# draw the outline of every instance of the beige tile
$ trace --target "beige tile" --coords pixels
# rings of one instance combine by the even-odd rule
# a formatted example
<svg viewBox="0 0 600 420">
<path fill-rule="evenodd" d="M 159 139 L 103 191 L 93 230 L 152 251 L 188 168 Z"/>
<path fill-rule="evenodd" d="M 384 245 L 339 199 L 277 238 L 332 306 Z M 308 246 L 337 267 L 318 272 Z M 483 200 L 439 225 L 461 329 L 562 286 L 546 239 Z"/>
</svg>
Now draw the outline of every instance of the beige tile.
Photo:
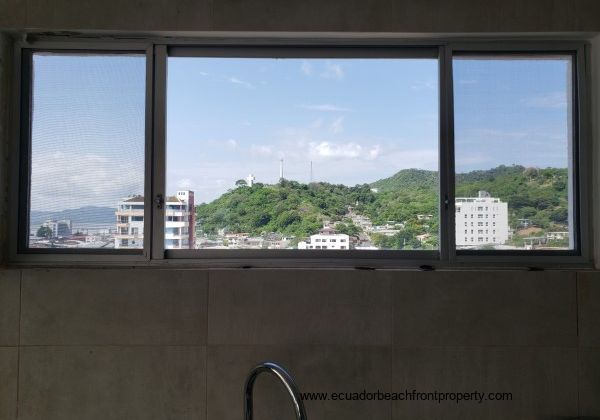
<svg viewBox="0 0 600 420">
<path fill-rule="evenodd" d="M 142 0 L 130 1 L 108 0 L 101 1 L 93 0 L 81 0 L 77 1 L 63 0 L 28 0 L 27 19 L 27 25 L 33 28 L 71 30 L 119 30 L 123 31 L 140 30 L 177 30 L 196 31 L 209 29 L 210 15 L 210 0 L 180 0 L 176 1 L 162 0 Z"/>
<path fill-rule="evenodd" d="M 26 347 L 21 350 L 20 369 L 19 419 L 52 420 L 76 419 L 97 420 L 113 419 L 118 420 L 142 419 L 146 420 L 183 419 L 205 419 L 205 394 L 206 388 L 205 367 L 206 349 L 202 347 Z"/>
<path fill-rule="evenodd" d="M 394 314 L 394 345 L 399 346 L 521 345 L 577 346 L 576 295 L 575 274 L 566 272 L 482 271 L 464 272 L 435 272 L 391 273 Z"/>
<path fill-rule="evenodd" d="M 125 269 L 87 270 L 57 269 L 53 270 L 24 270 L 22 297 L 23 305 L 21 343 L 36 345 L 119 345 L 136 344 L 159 345 L 198 345 L 206 343 L 207 315 L 207 274 L 203 271 L 181 270 Z"/>
<path fill-rule="evenodd" d="M 20 270 L 10 270 L 0 269 L 0 346 L 11 346 L 18 345 L 19 339 L 19 322 L 20 300 Z"/>
<path fill-rule="evenodd" d="M 12 420 L 16 419 L 17 407 L 17 382 L 18 360 L 18 347 L 0 347 L 0 420 Z"/>
<path fill-rule="evenodd" d="M 579 336 L 580 344 L 584 346 L 595 346 L 600 347 L 600 272 L 588 272 L 586 273 L 578 273 L 578 292 L 579 328 Z"/>
<path fill-rule="evenodd" d="M 365 345 L 388 345 L 390 341 L 390 303 L 389 282 L 379 274 L 356 271 L 251 270 L 245 271 L 222 270 L 210 272 L 209 312 L 209 344 L 332 344 Z"/>
<path fill-rule="evenodd" d="M 600 418 L 600 348 L 581 348 L 579 352 L 579 394 L 580 414 L 583 418 L 595 416 Z"/>
<path fill-rule="evenodd" d="M 245 31 L 251 30 L 264 31 L 367 31 L 377 32 L 390 31 L 391 0 L 372 0 L 367 2 L 359 0 L 336 0 L 324 2 L 316 0 L 297 0 L 285 1 L 257 0 L 252 2 L 241 0 L 213 0 L 212 26 L 214 30 Z"/>
<path fill-rule="evenodd" d="M 435 401 L 398 401 L 393 403 L 393 419 L 430 419 L 434 418 L 455 419 L 518 419 L 573 418 L 577 416 L 577 349 L 508 347 L 502 348 L 431 348 L 395 349 L 393 363 L 393 386 L 395 393 L 407 391 L 452 393 L 461 392 L 471 393 L 475 391 L 482 393 L 512 393 L 512 400 L 496 401 L 484 400 L 481 404 L 476 401 L 446 401 L 439 403 Z"/>
<path fill-rule="evenodd" d="M 273 361 L 285 367 L 294 378 L 301 392 L 308 393 L 325 392 L 329 393 L 336 392 L 389 391 L 391 377 L 390 366 L 391 357 L 390 350 L 386 347 L 363 346 L 359 347 L 321 346 L 209 346 L 208 351 L 208 419 L 233 420 L 243 418 L 243 387 L 248 373 L 258 362 Z M 307 417 L 312 420 L 390 419 L 391 406 L 389 401 L 307 401 L 305 403 Z M 255 418 L 269 420 L 293 418 L 291 399 L 273 376 L 264 373 L 257 380 L 254 388 Z"/>
</svg>

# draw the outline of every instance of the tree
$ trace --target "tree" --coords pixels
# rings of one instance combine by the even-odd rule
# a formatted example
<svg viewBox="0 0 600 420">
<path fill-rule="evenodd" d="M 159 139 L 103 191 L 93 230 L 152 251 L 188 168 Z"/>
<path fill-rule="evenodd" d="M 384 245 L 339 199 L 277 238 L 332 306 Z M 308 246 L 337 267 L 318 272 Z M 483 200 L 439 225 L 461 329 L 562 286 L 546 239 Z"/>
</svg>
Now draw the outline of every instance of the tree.
<svg viewBox="0 0 600 420">
<path fill-rule="evenodd" d="M 240 179 L 236 181 L 235 184 L 238 187 L 243 186 L 247 186 L 247 182 L 245 180 L 241 179 Z"/>
<path fill-rule="evenodd" d="M 49 238 L 53 237 L 53 232 L 51 228 L 46 226 L 40 226 L 40 227 L 37 231 L 36 236 L 42 238 Z"/>
</svg>

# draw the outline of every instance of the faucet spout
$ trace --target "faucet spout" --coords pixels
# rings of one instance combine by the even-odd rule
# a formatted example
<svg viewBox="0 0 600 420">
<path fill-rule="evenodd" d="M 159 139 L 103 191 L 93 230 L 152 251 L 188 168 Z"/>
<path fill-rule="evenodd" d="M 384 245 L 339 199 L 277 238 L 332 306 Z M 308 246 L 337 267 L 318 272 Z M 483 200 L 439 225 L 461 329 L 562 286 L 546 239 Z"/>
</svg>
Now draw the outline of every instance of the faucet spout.
<svg viewBox="0 0 600 420">
<path fill-rule="evenodd" d="M 271 362 L 264 362 L 254 367 L 250 372 L 246 380 L 244 391 L 245 398 L 244 407 L 244 420 L 253 420 L 253 387 L 257 378 L 261 373 L 266 372 L 274 375 L 282 382 L 289 394 L 292 400 L 297 420 L 306 420 L 306 415 L 303 403 L 297 386 L 289 373 L 283 367 Z"/>
</svg>

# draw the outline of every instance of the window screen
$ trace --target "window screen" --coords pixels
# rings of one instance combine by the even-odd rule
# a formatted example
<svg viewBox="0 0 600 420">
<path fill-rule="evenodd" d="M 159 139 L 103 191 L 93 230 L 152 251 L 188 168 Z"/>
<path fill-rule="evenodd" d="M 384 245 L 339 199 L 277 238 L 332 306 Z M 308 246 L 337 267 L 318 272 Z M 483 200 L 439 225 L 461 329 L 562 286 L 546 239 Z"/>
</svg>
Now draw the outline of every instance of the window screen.
<svg viewBox="0 0 600 420">
<path fill-rule="evenodd" d="M 145 56 L 132 54 L 35 53 L 32 55 L 30 172 L 28 226 L 28 247 L 33 248 L 143 248 L 144 209 L 145 87 Z"/>
<path fill-rule="evenodd" d="M 469 55 L 454 58 L 456 189 L 456 249 L 544 251 L 549 250 L 568 250 L 574 248 L 573 167 L 573 93 L 572 56 L 519 55 L 479 56 Z"/>
</svg>

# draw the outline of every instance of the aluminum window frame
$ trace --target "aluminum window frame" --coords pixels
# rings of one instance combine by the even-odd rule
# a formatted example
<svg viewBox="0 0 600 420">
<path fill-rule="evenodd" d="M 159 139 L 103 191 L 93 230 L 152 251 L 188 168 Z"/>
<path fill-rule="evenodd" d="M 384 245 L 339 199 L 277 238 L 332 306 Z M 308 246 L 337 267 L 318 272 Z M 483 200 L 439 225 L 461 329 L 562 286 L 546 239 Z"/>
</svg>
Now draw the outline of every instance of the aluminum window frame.
<svg viewBox="0 0 600 420">
<path fill-rule="evenodd" d="M 381 250 L 377 251 L 337 250 L 329 250 L 325 252 L 318 250 L 228 250 L 167 249 L 152 256 L 159 259 L 161 253 L 167 261 L 179 261 L 185 263 L 198 263 L 248 267 L 280 266 L 285 267 L 303 266 L 352 267 L 361 266 L 370 267 L 423 266 L 440 263 L 443 254 L 447 254 L 445 232 L 442 228 L 442 221 L 447 219 L 447 209 L 442 198 L 446 196 L 445 185 L 440 178 L 439 187 L 439 246 L 437 250 Z M 280 44 L 276 42 L 264 42 L 249 45 L 223 44 L 210 44 L 199 46 L 163 46 L 155 62 L 162 68 L 156 68 L 156 74 L 162 73 L 167 74 L 167 65 L 168 57 L 227 57 L 252 58 L 379 58 L 417 59 L 422 58 L 436 59 L 438 63 L 438 80 L 441 82 L 443 46 L 434 44 L 404 45 L 366 43 L 358 44 L 350 43 L 332 44 L 324 43 L 313 45 L 296 42 L 292 44 Z M 446 128 L 438 117 L 438 173 L 442 168 L 442 158 L 441 151 Z M 157 81 L 157 83 L 165 82 L 164 86 L 157 86 L 157 108 L 166 111 L 166 79 Z M 155 138 L 155 147 L 166 150 L 166 132 L 162 129 Z M 166 179 L 160 179 L 154 194 L 166 197 L 165 185 Z M 164 230 L 155 233 L 154 249 L 158 250 L 163 240 Z M 442 99 L 438 90 L 438 116 L 442 111 Z M 165 173 L 165 167 L 155 169 L 155 173 Z M 162 220 L 165 216 L 157 216 Z"/>
<path fill-rule="evenodd" d="M 144 220 L 152 220 L 151 171 L 153 118 L 149 118 L 153 108 L 153 90 L 150 81 L 153 77 L 153 46 L 149 43 L 113 43 L 82 41 L 39 41 L 30 43 L 23 41 L 16 43 L 13 57 L 15 80 L 13 87 L 11 116 L 12 124 L 9 155 L 11 163 L 11 181 L 9 187 L 9 201 L 18 205 L 9 206 L 9 262 L 19 264 L 60 264 L 68 262 L 81 263 L 143 263 L 149 261 L 151 246 L 147 238 L 151 238 L 152 230 L 149 223 L 144 223 L 144 248 L 128 250 L 83 248 L 65 249 L 28 248 L 27 244 L 28 232 L 30 174 L 31 124 L 32 57 L 36 52 L 67 54 L 98 54 L 137 54 L 145 57 L 144 164 L 144 201 Z"/>
<path fill-rule="evenodd" d="M 75 39 L 64 41 L 18 42 L 15 49 L 14 93 L 11 113 L 13 126 L 10 144 L 11 178 L 9 197 L 11 203 L 18 202 L 20 188 L 17 181 L 22 170 L 19 164 L 22 139 L 22 83 L 25 69 L 22 59 L 24 50 L 106 52 L 127 51 L 140 52 L 146 54 L 145 167 L 145 200 L 144 249 L 134 254 L 121 250 L 100 251 L 96 249 L 54 250 L 50 252 L 23 252 L 17 248 L 20 206 L 9 206 L 9 262 L 13 264 L 36 265 L 52 265 L 70 264 L 211 267 L 360 268 L 406 269 L 417 268 L 523 268 L 532 267 L 555 268 L 592 268 L 591 201 L 591 101 L 588 89 L 591 77 L 589 65 L 589 45 L 586 41 L 542 40 L 538 41 L 470 39 L 456 41 L 444 39 L 339 38 L 222 37 L 199 39 L 148 39 L 137 42 L 118 40 Z M 397 58 L 423 58 L 423 51 L 435 51 L 438 62 L 439 136 L 438 142 L 439 188 L 439 250 L 410 251 L 396 250 L 360 251 L 266 250 L 166 250 L 164 246 L 164 210 L 154 200 L 160 196 L 165 197 L 167 62 L 169 56 L 226 57 L 236 54 L 248 57 L 272 57 L 273 52 L 302 59 L 309 51 L 314 57 L 327 58 L 347 55 L 363 58 L 388 55 L 392 50 Z M 454 53 L 487 53 L 569 53 L 575 56 L 573 77 L 576 81 L 573 91 L 576 150 L 574 178 L 576 196 L 572 204 L 577 207 L 574 230 L 578 236 L 578 249 L 566 253 L 559 251 L 540 252 L 530 251 L 457 251 L 455 243 L 454 204 L 454 131 L 452 62 Z"/>
<path fill-rule="evenodd" d="M 458 265 L 495 264 L 513 264 L 538 267 L 579 265 L 586 266 L 592 264 L 591 206 L 592 180 L 591 167 L 592 145 L 590 112 L 591 106 L 588 90 L 591 77 L 589 65 L 589 49 L 586 43 L 577 41 L 529 42 L 511 41 L 513 42 L 484 42 L 456 43 L 451 46 L 453 56 L 499 56 L 570 55 L 572 59 L 572 105 L 573 109 L 571 120 L 573 135 L 569 142 L 569 169 L 570 173 L 569 198 L 569 213 L 572 218 L 575 239 L 574 249 L 568 250 L 460 250 L 455 249 L 451 261 Z M 449 214 L 454 227 L 455 210 Z M 451 202 L 454 207 L 454 188 L 452 188 Z"/>
</svg>

